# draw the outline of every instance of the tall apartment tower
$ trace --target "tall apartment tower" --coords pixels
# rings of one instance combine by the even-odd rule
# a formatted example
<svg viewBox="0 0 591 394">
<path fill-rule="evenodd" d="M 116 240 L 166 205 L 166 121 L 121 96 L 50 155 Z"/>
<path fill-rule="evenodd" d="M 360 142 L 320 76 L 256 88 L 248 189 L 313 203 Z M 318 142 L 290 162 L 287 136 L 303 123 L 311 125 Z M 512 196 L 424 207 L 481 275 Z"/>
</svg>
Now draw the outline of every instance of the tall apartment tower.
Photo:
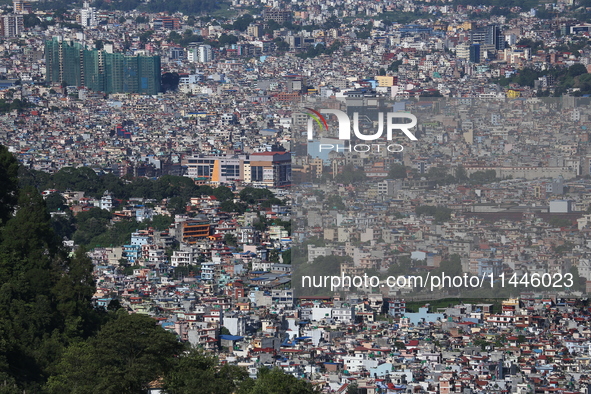
<svg viewBox="0 0 591 394">
<path fill-rule="evenodd" d="M 48 83 L 57 83 L 72 86 L 83 86 L 95 91 L 99 91 L 107 93 L 136 93 L 154 95 L 160 91 L 161 77 L 161 62 L 159 56 L 128 56 L 118 53 L 109 53 L 105 51 L 89 50 L 79 43 L 61 41 L 57 37 L 45 43 L 46 59 L 46 79 Z"/>
<path fill-rule="evenodd" d="M 23 32 L 24 28 L 24 22 L 22 14 L 8 14 L 0 16 L 0 31 L 3 37 L 8 38 L 18 37 Z"/>
<path fill-rule="evenodd" d="M 85 27 L 96 27 L 97 25 L 96 12 L 94 8 L 89 6 L 91 5 L 87 2 L 83 2 L 83 7 L 80 11 L 81 24 Z"/>
<path fill-rule="evenodd" d="M 32 10 L 31 3 L 26 1 L 20 0 L 13 0 L 13 13 L 16 14 L 27 14 L 32 12 Z"/>
<path fill-rule="evenodd" d="M 200 45 L 198 48 L 198 61 L 201 63 L 205 63 L 209 62 L 213 60 L 213 54 L 212 47 L 209 45 Z"/>
<path fill-rule="evenodd" d="M 473 43 L 478 43 L 482 45 L 493 45 L 496 50 L 505 50 L 505 37 L 501 29 L 498 25 L 487 25 L 489 26 L 480 27 L 471 31 L 470 38 Z"/>
</svg>

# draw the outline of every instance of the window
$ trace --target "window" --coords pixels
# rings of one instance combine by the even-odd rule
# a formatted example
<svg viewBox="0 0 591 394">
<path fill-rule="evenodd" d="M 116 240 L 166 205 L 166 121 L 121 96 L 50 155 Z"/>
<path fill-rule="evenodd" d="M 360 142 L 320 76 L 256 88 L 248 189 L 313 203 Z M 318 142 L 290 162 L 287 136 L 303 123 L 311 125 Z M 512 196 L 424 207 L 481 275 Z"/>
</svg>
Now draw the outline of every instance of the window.
<svg viewBox="0 0 591 394">
<path fill-rule="evenodd" d="M 221 176 L 223 176 L 231 178 L 235 178 L 240 176 L 240 166 L 238 165 L 222 165 L 221 168 Z"/>
<path fill-rule="evenodd" d="M 261 166 L 255 166 L 251 167 L 251 180 L 254 182 L 259 182 L 263 181 L 263 167 Z"/>
</svg>

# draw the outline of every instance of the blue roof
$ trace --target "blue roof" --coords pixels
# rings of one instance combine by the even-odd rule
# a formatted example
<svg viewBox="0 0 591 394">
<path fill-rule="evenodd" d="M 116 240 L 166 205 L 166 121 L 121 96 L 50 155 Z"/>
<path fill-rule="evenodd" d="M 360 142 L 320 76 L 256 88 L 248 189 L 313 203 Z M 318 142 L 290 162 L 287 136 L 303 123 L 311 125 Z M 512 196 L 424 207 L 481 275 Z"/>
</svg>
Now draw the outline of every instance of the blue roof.
<svg viewBox="0 0 591 394">
<path fill-rule="evenodd" d="M 238 341 L 243 339 L 244 338 L 243 336 L 231 335 L 220 335 L 220 339 L 225 340 L 234 341 Z"/>
</svg>

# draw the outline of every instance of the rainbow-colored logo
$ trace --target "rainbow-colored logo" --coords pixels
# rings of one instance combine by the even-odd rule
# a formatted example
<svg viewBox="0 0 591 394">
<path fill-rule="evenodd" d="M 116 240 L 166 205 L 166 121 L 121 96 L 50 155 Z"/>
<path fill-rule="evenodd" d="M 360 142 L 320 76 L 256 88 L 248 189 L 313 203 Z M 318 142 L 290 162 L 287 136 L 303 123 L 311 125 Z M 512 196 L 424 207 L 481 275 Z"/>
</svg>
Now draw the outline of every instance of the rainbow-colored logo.
<svg viewBox="0 0 591 394">
<path fill-rule="evenodd" d="M 313 119 L 314 119 L 320 128 L 321 129 L 323 128 L 328 131 L 328 125 L 326 120 L 323 115 L 319 112 L 313 109 L 306 107 L 304 108 L 309 111 L 311 111 L 307 114 Z"/>
</svg>

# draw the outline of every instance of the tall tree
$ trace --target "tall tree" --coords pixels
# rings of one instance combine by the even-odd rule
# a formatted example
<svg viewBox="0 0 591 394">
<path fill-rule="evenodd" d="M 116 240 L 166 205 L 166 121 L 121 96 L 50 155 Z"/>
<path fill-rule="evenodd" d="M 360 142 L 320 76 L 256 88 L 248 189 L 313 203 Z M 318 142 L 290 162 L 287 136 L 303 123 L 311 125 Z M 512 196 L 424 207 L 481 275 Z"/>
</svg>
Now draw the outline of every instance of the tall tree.
<svg viewBox="0 0 591 394">
<path fill-rule="evenodd" d="M 54 346 L 59 346 L 60 336 L 63 326 L 56 309 L 56 305 L 52 290 L 58 276 L 53 262 L 67 258 L 60 250 L 53 233 L 43 199 L 35 188 L 29 187 L 21 191 L 16 215 L 10 219 L 2 230 L 2 242 L 0 246 L 0 330 L 5 345 L 5 353 L 8 363 L 6 372 L 29 391 L 36 391 L 45 379 L 44 371 L 50 363 L 55 352 Z"/>
<path fill-rule="evenodd" d="M 84 344 L 76 344 L 69 347 L 58 366 L 56 374 L 50 378 L 47 388 L 50 393 L 91 393 L 134 394 L 147 391 L 149 383 L 165 375 L 173 367 L 173 358 L 182 352 L 183 346 L 172 333 L 168 332 L 158 325 L 155 320 L 145 315 L 130 314 L 120 309 L 116 314 L 116 318 L 105 325 L 96 337 L 90 339 Z"/>
<path fill-rule="evenodd" d="M 319 392 L 308 382 L 285 373 L 280 368 L 267 369 L 269 368 L 261 368 L 257 376 L 257 380 L 248 379 L 244 381 L 238 393 L 241 394 L 311 394 Z"/>
<path fill-rule="evenodd" d="M 18 184 L 18 162 L 5 146 L 0 146 L 0 225 L 4 223 L 5 224 L 12 215 L 15 206 L 17 202 Z"/>
<path fill-rule="evenodd" d="M 219 368 L 217 360 L 214 357 L 206 355 L 203 351 L 195 349 L 184 355 L 179 358 L 175 366 L 171 371 L 164 379 L 165 391 L 170 394 L 190 394 L 194 393 L 209 394 L 228 394 L 236 392 L 240 382 L 247 378 L 248 374 L 245 369 L 238 367 L 225 364 Z"/>
</svg>

